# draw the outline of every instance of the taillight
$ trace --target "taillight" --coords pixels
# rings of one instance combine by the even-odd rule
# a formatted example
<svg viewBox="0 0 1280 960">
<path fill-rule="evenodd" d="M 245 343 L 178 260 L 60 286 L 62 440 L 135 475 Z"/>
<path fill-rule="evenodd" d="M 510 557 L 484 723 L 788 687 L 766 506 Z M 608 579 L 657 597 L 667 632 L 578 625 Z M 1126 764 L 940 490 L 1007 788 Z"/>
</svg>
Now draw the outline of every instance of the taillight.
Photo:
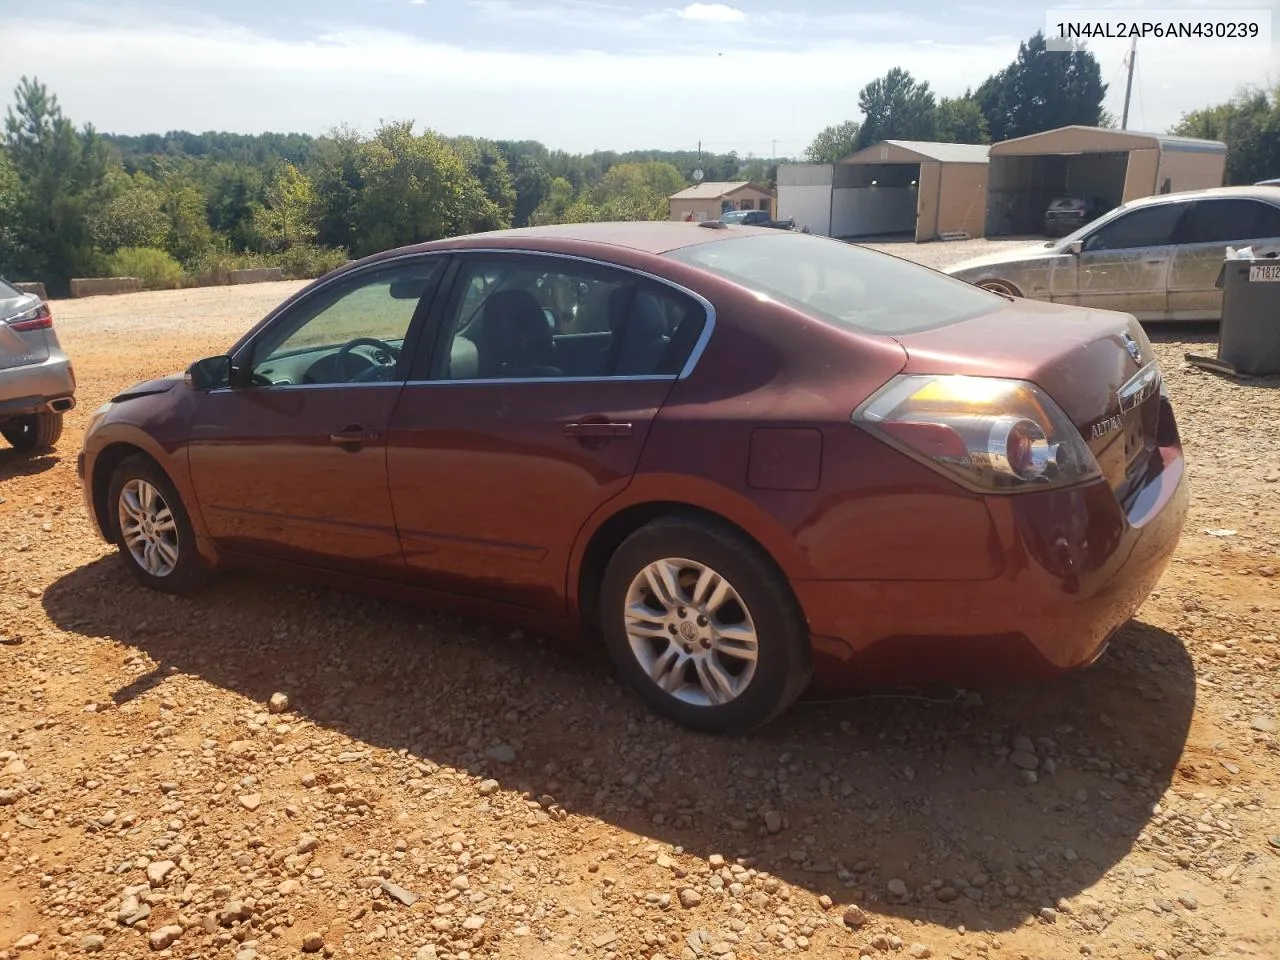
<svg viewBox="0 0 1280 960">
<path fill-rule="evenodd" d="M 9 327 L 13 330 L 23 332 L 52 328 L 53 322 L 51 312 L 44 302 L 26 311 L 11 318 L 7 322 Z"/>
<path fill-rule="evenodd" d="M 910 375 L 893 378 L 854 413 L 853 422 L 893 446 L 974 490 L 985 492 L 1017 492 L 1065 486 L 1100 476 L 1098 464 L 1078 431 L 1059 407 L 1035 385 L 1023 381 L 982 377 Z"/>
</svg>

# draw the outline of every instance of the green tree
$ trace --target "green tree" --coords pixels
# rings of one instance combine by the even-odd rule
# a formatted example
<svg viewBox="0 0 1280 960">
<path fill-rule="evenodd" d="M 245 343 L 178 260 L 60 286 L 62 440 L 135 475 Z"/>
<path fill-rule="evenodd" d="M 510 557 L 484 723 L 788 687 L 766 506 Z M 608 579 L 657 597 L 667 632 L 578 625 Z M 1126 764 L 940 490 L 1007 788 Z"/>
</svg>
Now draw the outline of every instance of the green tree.
<svg viewBox="0 0 1280 960">
<path fill-rule="evenodd" d="M 317 196 L 310 179 L 291 163 L 286 163 L 272 180 L 266 192 L 265 205 L 257 208 L 254 215 L 254 228 L 263 248 L 271 253 L 285 251 L 298 244 L 309 244 L 316 238 L 315 213 L 318 205 Z"/>
<path fill-rule="evenodd" d="M 356 224 L 356 211 L 364 184 L 364 142 L 357 132 L 348 127 L 339 127 L 315 144 L 311 174 L 317 198 L 317 242 L 323 245 L 355 250 Z"/>
<path fill-rule="evenodd" d="M 431 131 L 415 136 L 412 122 L 386 123 L 362 151 L 362 188 L 354 209 L 355 249 L 364 253 L 466 233 L 498 220 L 500 212 L 461 158 L 444 140 Z"/>
<path fill-rule="evenodd" d="M 194 263 L 213 246 L 213 233 L 208 223 L 206 198 L 196 186 L 180 174 L 172 171 L 164 171 L 160 180 L 161 207 L 166 223 L 163 247 L 174 258 L 185 265 Z"/>
<path fill-rule="evenodd" d="M 569 222 L 566 215 L 574 200 L 574 186 L 567 178 L 559 177 L 550 181 L 544 198 L 530 216 L 529 224 L 536 226 Z"/>
<path fill-rule="evenodd" d="M 469 172 L 480 184 L 497 215 L 488 222 L 476 225 L 478 229 L 502 229 L 511 227 L 516 200 L 516 192 L 506 158 L 495 142 L 469 137 L 455 138 L 451 145 L 464 161 Z"/>
<path fill-rule="evenodd" d="M 17 183 L 17 248 L 21 253 L 11 270 L 45 282 L 55 292 L 65 292 L 70 277 L 96 273 L 103 260 L 94 248 L 89 216 L 103 192 L 104 181 L 113 161 L 109 149 L 89 125 L 79 132 L 63 114 L 57 100 L 39 80 L 23 77 L 14 92 L 15 102 L 6 114 L 5 144 Z"/>
<path fill-rule="evenodd" d="M 844 157 L 856 152 L 860 127 L 856 121 L 846 121 L 840 124 L 829 126 L 821 130 L 805 150 L 805 159 L 811 163 L 822 164 L 829 164 L 837 162 Z"/>
<path fill-rule="evenodd" d="M 167 234 L 167 222 L 158 185 L 147 174 L 118 172 L 109 179 L 112 195 L 91 214 L 91 232 L 97 248 L 103 253 L 110 254 L 121 248 L 163 247 Z"/>
<path fill-rule="evenodd" d="M 986 121 L 978 101 L 968 91 L 962 98 L 942 98 L 938 104 L 936 118 L 936 136 L 938 141 L 945 142 L 975 144 L 985 144 L 990 142 Z"/>
<path fill-rule="evenodd" d="M 591 193 L 590 200 L 600 211 L 600 219 L 612 221 L 665 220 L 669 215 L 668 197 L 688 186 L 685 179 L 675 167 L 667 163 L 649 162 L 645 163 L 622 163 L 611 167 Z"/>
<path fill-rule="evenodd" d="M 1069 125 L 1098 126 L 1102 118 L 1102 104 L 1107 88 L 1102 82 L 1099 66 L 1091 52 L 1082 49 L 1066 52 L 1048 50 L 1043 33 L 1039 31 L 1021 45 L 1013 63 L 988 79 L 977 89 L 976 98 L 986 119 L 991 139 L 996 142 Z"/>
<path fill-rule="evenodd" d="M 1228 102 L 1185 114 L 1172 131 L 1176 135 L 1224 141 L 1227 146 L 1226 179 L 1231 185 L 1246 185 L 1280 175 L 1280 85 L 1268 91 L 1257 88 L 1245 88 Z"/>
<path fill-rule="evenodd" d="M 534 211 L 546 196 L 550 188 L 551 178 L 537 160 L 525 157 L 517 160 L 513 180 L 513 185 L 516 195 L 513 211 L 513 225 L 517 227 L 527 226 Z"/>
<path fill-rule="evenodd" d="M 858 150 L 885 139 L 934 140 L 936 133 L 936 104 L 934 95 L 927 82 L 916 81 L 910 73 L 895 66 L 886 75 L 867 84 L 859 93 L 858 106 L 865 116 L 857 136 Z"/>
<path fill-rule="evenodd" d="M 0 275 L 7 275 L 12 279 L 17 277 L 18 265 L 25 253 L 20 234 L 19 216 L 22 207 L 21 186 L 17 172 L 10 161 L 6 149 L 0 146 Z"/>
<path fill-rule="evenodd" d="M 218 160 L 208 165 L 204 171 L 207 215 L 210 226 L 215 233 L 224 236 L 234 250 L 243 251 L 258 243 L 254 222 L 256 212 L 266 201 L 266 172 L 262 168 L 243 161 Z"/>
</svg>

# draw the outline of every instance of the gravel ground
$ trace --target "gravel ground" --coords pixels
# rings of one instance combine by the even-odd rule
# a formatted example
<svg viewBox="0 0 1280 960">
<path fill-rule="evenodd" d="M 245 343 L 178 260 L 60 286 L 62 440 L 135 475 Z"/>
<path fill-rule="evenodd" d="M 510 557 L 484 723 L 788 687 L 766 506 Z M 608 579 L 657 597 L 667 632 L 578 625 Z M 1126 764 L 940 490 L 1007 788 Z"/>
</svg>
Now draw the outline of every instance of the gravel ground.
<svg viewBox="0 0 1280 960">
<path fill-rule="evenodd" d="M 270 958 L 309 955 L 406 960 L 505 958 L 761 958 L 806 954 L 823 957 L 1068 958 L 1280 957 L 1280 742 L 1276 738 L 1280 615 L 1280 383 L 1240 384 L 1185 367 L 1184 350 L 1213 351 L 1211 328 L 1155 331 L 1191 462 L 1195 504 L 1178 557 L 1152 598 L 1096 667 L 1049 685 L 949 698 L 887 696 L 801 706 L 763 733 L 733 741 L 696 735 L 651 718 L 595 665 L 527 637 L 414 609 L 282 582 L 228 576 L 192 600 L 171 600 L 141 590 L 87 528 L 73 466 L 86 415 L 116 390 L 223 348 L 298 284 L 275 284 L 56 302 L 55 321 L 80 375 L 80 402 L 56 454 L 28 461 L 0 451 L 0 957 Z M 893 252 L 945 263 L 991 246 L 977 242 L 891 246 Z"/>
</svg>

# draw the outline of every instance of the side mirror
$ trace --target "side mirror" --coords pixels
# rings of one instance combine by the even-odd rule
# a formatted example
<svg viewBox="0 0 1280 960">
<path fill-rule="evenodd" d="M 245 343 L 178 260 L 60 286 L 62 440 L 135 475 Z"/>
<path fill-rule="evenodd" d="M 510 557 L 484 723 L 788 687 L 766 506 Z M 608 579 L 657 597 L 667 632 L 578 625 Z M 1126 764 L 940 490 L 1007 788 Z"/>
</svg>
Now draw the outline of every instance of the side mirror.
<svg viewBox="0 0 1280 960">
<path fill-rule="evenodd" d="M 187 385 L 197 390 L 206 391 L 230 386 L 232 363 L 230 356 L 216 356 L 196 361 L 186 370 L 185 380 Z"/>
<path fill-rule="evenodd" d="M 1083 240 L 1074 240 L 1068 245 L 1067 249 L 1070 253 L 1078 256 L 1082 253 L 1084 246 Z"/>
</svg>

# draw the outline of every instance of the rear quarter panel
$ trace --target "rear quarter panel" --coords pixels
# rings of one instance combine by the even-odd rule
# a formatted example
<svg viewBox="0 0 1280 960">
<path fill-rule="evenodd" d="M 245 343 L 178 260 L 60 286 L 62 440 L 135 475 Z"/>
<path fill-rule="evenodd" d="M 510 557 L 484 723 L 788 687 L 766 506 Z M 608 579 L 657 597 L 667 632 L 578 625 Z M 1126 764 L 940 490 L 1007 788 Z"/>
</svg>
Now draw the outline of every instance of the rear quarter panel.
<svg viewBox="0 0 1280 960">
<path fill-rule="evenodd" d="M 647 502 L 679 502 L 717 513 L 755 538 L 790 579 L 968 579 L 996 575 L 994 532 L 982 498 L 968 493 L 926 467 L 886 446 L 851 423 L 852 412 L 873 392 L 905 367 L 906 352 L 891 338 L 855 335 L 730 287 L 707 297 L 717 309 L 717 328 L 691 376 L 677 383 L 654 424 L 637 472 L 626 491 L 588 524 L 587 536 L 610 516 L 625 508 Z M 820 464 L 816 484 L 808 483 L 809 464 L 798 464 L 789 478 L 786 470 L 754 471 L 757 482 L 752 486 L 752 441 L 759 431 L 781 429 L 820 434 L 821 444 L 799 443 L 795 450 L 819 448 Z M 761 475 L 786 478 L 772 489 L 758 485 Z"/>
</svg>

